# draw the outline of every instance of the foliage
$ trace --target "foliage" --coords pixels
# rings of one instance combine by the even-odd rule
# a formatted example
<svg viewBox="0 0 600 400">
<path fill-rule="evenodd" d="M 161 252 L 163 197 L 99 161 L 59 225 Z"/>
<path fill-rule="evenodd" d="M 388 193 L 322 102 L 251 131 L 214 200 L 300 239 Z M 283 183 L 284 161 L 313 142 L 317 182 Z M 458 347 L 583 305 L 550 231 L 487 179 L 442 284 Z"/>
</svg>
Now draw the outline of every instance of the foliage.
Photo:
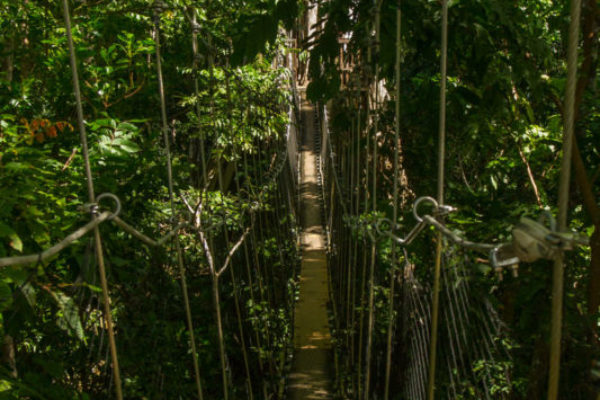
<svg viewBox="0 0 600 400">
<path fill-rule="evenodd" d="M 175 191 L 190 199 L 206 197 L 204 219 L 214 226 L 209 232 L 217 260 L 224 260 L 230 237 L 259 218 L 261 237 L 251 239 L 235 255 L 231 275 L 223 278 L 221 295 L 231 376 L 231 395 L 238 396 L 245 392 L 243 364 L 239 350 L 238 317 L 245 331 L 251 366 L 287 358 L 296 261 L 295 240 L 281 235 L 283 227 L 293 228 L 295 221 L 278 198 L 279 182 L 266 174 L 273 156 L 282 146 L 289 106 L 288 77 L 284 69 L 271 66 L 280 49 L 278 24 L 294 20 L 296 1 L 267 2 L 263 4 L 223 1 L 168 1 L 159 14 Z M 0 257 L 40 252 L 88 221 L 85 173 L 76 120 L 61 2 L 0 2 L 0 59 L 0 240 Z M 171 219 L 187 220 L 186 207 L 176 198 L 178 216 L 170 213 L 155 60 L 156 45 L 153 30 L 153 2 L 142 0 L 72 3 L 73 31 L 80 76 L 89 151 L 96 193 L 111 192 L 119 197 L 124 208 L 121 217 L 152 238 L 168 233 Z M 0 335 L 14 342 L 14 370 L 5 345 L 0 372 L 0 398 L 88 399 L 109 397 L 113 391 L 105 321 L 93 243 L 86 237 L 44 264 L 0 269 Z M 174 241 L 169 241 L 164 249 L 147 248 L 108 222 L 101 226 L 125 398 L 192 398 L 195 391 Z M 206 398 L 220 398 L 223 389 L 207 383 L 220 380 L 216 330 L 206 261 L 196 234 L 191 230 L 181 231 L 201 371 Z M 189 16 L 194 12 L 200 27 L 200 58 L 193 62 Z M 239 50 L 248 30 L 257 32 L 265 28 L 264 41 Z M 254 367 L 253 378 L 274 387 L 279 384 L 278 377 Z M 203 141 L 208 181 L 203 180 L 199 141 Z M 257 288 L 268 265 L 278 270 Z M 268 332 L 272 340 L 256 342 L 255 338 Z M 255 297 L 269 313 L 257 313 Z M 269 369 L 275 375 L 284 367 L 277 363 Z M 272 27 L 259 21 L 266 14 Z M 245 266 L 253 252 L 258 256 Z M 101 208 L 114 207 L 107 201 Z M 265 192 L 258 201 L 255 194 Z"/>
<path fill-rule="evenodd" d="M 495 1 L 462 0 L 449 2 L 446 187 L 447 203 L 460 208 L 446 223 L 466 237 L 488 242 L 508 240 L 513 226 L 522 214 L 537 217 L 542 207 L 556 211 L 563 128 L 563 96 L 566 78 L 566 46 L 569 4 L 546 1 Z M 400 119 L 402 191 L 405 209 L 399 222 L 402 234 L 412 228 L 411 200 L 419 196 L 435 194 L 437 170 L 437 143 L 440 75 L 439 68 L 441 16 L 439 1 L 356 1 L 336 0 L 319 8 L 321 28 L 311 54 L 311 81 L 308 92 L 313 100 L 328 104 L 331 113 L 333 140 L 341 154 L 347 146 L 365 148 L 365 137 L 356 144 L 352 134 L 359 120 L 365 126 L 367 106 L 379 132 L 378 209 L 391 217 L 394 139 L 396 8 L 401 3 L 402 14 Z M 522 266 L 517 280 L 509 277 L 499 283 L 489 265 L 478 262 L 481 296 L 490 296 L 508 327 L 513 342 L 510 381 L 494 373 L 494 390 L 516 398 L 541 398 L 545 397 L 552 279 L 548 261 Z M 571 228 L 591 234 L 599 230 L 594 218 L 599 192 L 597 173 L 600 163 L 594 142 L 598 142 L 596 110 L 598 106 L 598 54 L 597 29 L 599 21 L 597 1 L 583 1 L 578 98 L 577 142 L 585 172 L 575 169 L 569 216 Z M 597 334 L 598 309 L 594 308 L 592 289 L 598 280 L 597 267 L 588 248 L 569 254 L 567 268 L 563 365 L 569 365 L 569 372 L 562 375 L 560 398 L 583 398 L 592 394 L 589 364 L 600 356 Z M 377 290 L 390 284 L 388 278 L 390 243 L 379 242 Z M 411 260 L 417 265 L 433 265 L 431 242 L 424 240 L 409 246 Z M 340 79 L 340 50 L 352 63 L 353 71 L 345 85 Z M 379 105 L 374 103 L 375 71 L 387 91 Z M 379 361 L 385 357 L 385 333 L 380 331 L 375 356 Z M 377 4 L 381 4 L 380 42 L 375 42 Z M 431 271 L 425 267 L 417 272 L 423 282 L 431 282 Z M 400 338 L 393 354 L 405 351 Z M 490 372 L 505 367 L 499 363 L 487 367 Z M 345 50 L 338 39 L 351 37 Z M 585 200 L 586 186 L 591 192 L 592 202 Z M 369 92 L 361 96 L 357 90 L 359 84 Z M 382 362 L 372 372 L 382 375 Z M 401 361 L 393 365 L 402 374 Z M 402 326 L 403 318 L 398 318 L 395 325 Z M 473 366 L 474 371 L 481 371 L 481 366 Z M 579 356 L 588 361 L 577 362 Z"/>
</svg>

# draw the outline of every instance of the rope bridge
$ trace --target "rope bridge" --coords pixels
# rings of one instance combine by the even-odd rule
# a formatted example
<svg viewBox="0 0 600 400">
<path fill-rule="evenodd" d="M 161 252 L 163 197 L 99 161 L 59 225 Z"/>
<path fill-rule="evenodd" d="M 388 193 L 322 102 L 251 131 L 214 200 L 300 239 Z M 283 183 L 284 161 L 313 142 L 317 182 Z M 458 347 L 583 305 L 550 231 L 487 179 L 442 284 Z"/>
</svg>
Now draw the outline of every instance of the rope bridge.
<svg viewBox="0 0 600 400">
<path fill-rule="evenodd" d="M 329 108 L 322 104 L 316 106 L 315 133 L 322 218 L 327 244 L 328 282 L 336 394 L 342 398 L 371 400 L 376 392 L 388 400 L 395 386 L 405 399 L 464 398 L 509 399 L 511 394 L 501 390 L 512 380 L 509 331 L 500 318 L 478 267 L 486 263 L 501 276 L 507 269 L 516 274 L 520 263 L 544 259 L 555 262 L 548 400 L 558 399 L 558 394 L 564 252 L 588 243 L 585 237 L 568 231 L 567 209 L 573 124 L 577 41 L 580 0 L 572 0 L 566 97 L 566 114 L 558 222 L 549 214 L 536 221 L 525 218 L 513 229 L 513 238 L 506 242 L 482 243 L 471 241 L 452 229 L 451 218 L 456 209 L 445 203 L 445 143 L 448 22 L 448 0 L 442 0 L 438 180 L 436 198 L 418 197 L 410 208 L 400 189 L 402 169 L 399 144 L 401 112 L 399 101 L 395 102 L 393 181 L 391 216 L 378 209 L 378 150 L 381 144 L 378 111 L 382 102 L 377 71 L 359 64 L 353 81 L 348 65 L 344 66 L 344 85 L 356 94 L 345 100 L 359 111 L 352 118 L 352 129 L 343 136 L 330 133 Z M 283 398 L 286 390 L 285 379 L 293 353 L 289 332 L 282 340 L 271 327 L 248 329 L 243 303 L 259 304 L 270 310 L 283 310 L 285 323 L 291 324 L 295 299 L 286 293 L 286 285 L 297 282 L 298 240 L 298 151 L 299 99 L 292 79 L 287 131 L 279 140 L 262 144 L 261 153 L 243 161 L 244 171 L 236 171 L 236 192 L 245 194 L 226 206 L 240 210 L 239 223 L 233 227 L 228 224 L 225 203 L 221 196 L 221 212 L 211 205 L 207 187 L 194 194 L 176 192 L 173 175 L 170 131 L 161 61 L 160 5 L 155 8 L 154 33 L 161 122 L 171 218 L 169 231 L 157 239 L 144 234 L 121 216 L 124 205 L 114 193 L 95 194 L 68 3 L 63 1 L 79 132 L 87 180 L 89 222 L 41 253 L 0 259 L 0 267 L 48 262 L 59 253 L 88 234 L 92 234 L 102 293 L 103 313 L 109 344 L 113 389 L 118 400 L 124 397 L 100 225 L 110 224 L 148 246 L 174 250 L 180 282 L 197 398 L 206 398 L 187 280 L 186 250 L 181 242 L 181 234 L 194 235 L 207 264 L 212 286 L 223 399 L 231 398 L 232 367 L 228 361 L 221 304 L 223 280 L 233 287 L 238 345 L 245 365 L 235 371 L 243 375 L 246 398 Z M 268 269 L 260 253 L 266 234 L 274 231 L 280 264 L 294 266 L 278 277 Z M 372 24 L 373 37 L 366 60 L 368 66 L 379 51 L 380 0 Z M 401 10 L 397 8 L 396 100 L 400 94 L 401 60 Z M 198 26 L 195 12 L 184 11 L 191 28 L 195 73 L 198 68 Z M 205 183 L 209 182 L 204 132 L 200 130 L 202 177 Z M 293 77 L 296 61 L 290 53 L 280 59 Z M 410 246 L 427 246 L 430 258 L 416 258 Z M 220 161 L 216 170 L 220 192 L 225 192 Z M 215 248 L 216 236 L 221 236 L 226 250 Z M 393 363 L 401 373 L 398 380 L 391 376 Z M 232 264 L 239 262 L 245 269 L 242 277 Z M 214 72 L 214 55 L 209 54 L 211 79 Z M 252 348 L 268 348 L 267 354 L 254 354 Z M 387 348 L 384 355 L 373 352 L 375 346 Z M 277 340 L 286 342 L 278 352 L 274 350 Z M 114 204 L 112 211 L 103 206 L 107 199 Z M 196 77 L 194 91 L 199 95 L 199 83 Z M 260 182 L 258 191 L 248 181 Z M 293 252 L 284 252 L 293 242 Z M 241 290 L 245 282 L 250 290 Z"/>
</svg>

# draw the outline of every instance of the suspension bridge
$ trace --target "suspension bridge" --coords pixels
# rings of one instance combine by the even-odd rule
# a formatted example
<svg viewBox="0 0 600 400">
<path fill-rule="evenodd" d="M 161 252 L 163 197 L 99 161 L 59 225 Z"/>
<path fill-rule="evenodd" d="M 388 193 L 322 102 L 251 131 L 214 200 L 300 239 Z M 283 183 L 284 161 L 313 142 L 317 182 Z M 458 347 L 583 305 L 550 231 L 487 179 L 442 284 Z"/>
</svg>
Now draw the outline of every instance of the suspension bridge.
<svg viewBox="0 0 600 400">
<path fill-rule="evenodd" d="M 0 267 L 48 263 L 53 257 L 87 235 L 93 236 L 102 296 L 103 312 L 109 344 L 111 385 L 118 400 L 125 398 L 119 363 L 118 340 L 111 305 L 111 286 L 107 277 L 100 225 L 123 231 L 148 247 L 169 247 L 175 254 L 188 334 L 196 397 L 207 398 L 198 354 L 194 310 L 190 305 L 185 252 L 180 233 L 196 236 L 210 273 L 217 331 L 223 400 L 234 397 L 230 391 L 232 370 L 241 375 L 247 398 L 332 399 L 424 399 L 447 398 L 510 399 L 512 395 L 498 390 L 499 383 L 511 382 L 510 348 L 505 345 L 509 332 L 491 299 L 478 283 L 484 278 L 475 266 L 484 261 L 501 277 L 507 272 L 517 274 L 519 264 L 544 259 L 554 262 L 552 337 L 548 377 L 548 400 L 557 400 L 559 387 L 564 252 L 589 243 L 586 237 L 570 231 L 566 220 L 573 121 L 579 1 L 572 2 L 566 99 L 567 105 L 558 220 L 546 213 L 538 221 L 524 218 L 513 229 L 510 241 L 476 242 L 453 229 L 450 217 L 456 208 L 445 203 L 445 128 L 448 1 L 442 1 L 438 185 L 436 198 L 425 196 L 400 201 L 401 168 L 400 149 L 394 148 L 392 214 L 387 216 L 378 208 L 379 150 L 377 110 L 383 100 L 376 71 L 352 78 L 352 68 L 342 60 L 343 84 L 356 94 L 347 100 L 359 111 L 345 137 L 331 134 L 329 106 L 309 103 L 304 88 L 296 88 L 295 75 L 298 62 L 292 51 L 280 56 L 289 73 L 291 98 L 287 131 L 280 140 L 264 145 L 268 159 L 252 160 L 262 172 L 260 191 L 251 193 L 242 208 L 242 225 L 230 229 L 223 215 L 207 219 L 205 195 L 194 198 L 175 191 L 171 160 L 169 128 L 161 63 L 160 24 L 156 19 L 155 39 L 160 108 L 171 218 L 169 232 L 157 239 L 144 234 L 121 214 L 126 205 L 112 193 L 96 194 L 89 154 L 76 57 L 73 42 L 68 1 L 63 0 L 79 132 L 87 179 L 89 221 L 57 243 L 39 253 L 0 259 Z M 254 358 L 249 354 L 250 345 L 270 347 L 271 331 L 248 333 L 243 324 L 242 296 L 266 307 L 285 304 L 294 328 L 279 360 L 268 355 Z M 234 368 L 228 364 L 228 345 L 224 340 L 220 298 L 223 280 L 234 287 L 239 347 L 245 365 Z M 273 270 L 259 260 L 261 239 L 269 229 L 280 237 L 275 245 L 281 265 L 292 265 L 292 274 Z M 430 259 L 413 259 L 409 247 L 417 242 L 432 249 Z M 276 288 L 291 281 L 298 284 L 297 299 Z M 257 278 L 262 290 L 243 293 L 239 285 Z M 396 101 L 395 146 L 399 144 L 401 109 Z M 287 236 L 294 244 L 298 260 L 283 253 Z M 194 58 L 198 48 L 195 16 L 187 16 L 193 28 Z M 232 265 L 238 262 L 246 266 L 247 274 L 238 277 Z M 224 235 L 225 249 L 215 249 L 215 235 Z M 377 53 L 378 14 L 374 23 L 375 40 L 372 51 Z M 400 224 L 401 206 L 413 216 Z M 391 252 L 381 255 L 381 243 L 391 243 Z M 376 343 L 376 331 L 384 331 L 385 343 Z M 396 71 L 399 83 L 401 59 L 397 54 Z M 398 9 L 398 47 L 400 43 L 401 15 Z M 204 179 L 207 183 L 207 161 L 202 159 Z M 386 348 L 384 354 L 374 355 L 373 347 Z M 223 172 L 218 165 L 218 180 L 222 186 Z M 239 179 L 236 184 L 241 192 L 245 182 Z M 267 221 L 274 216 L 285 225 Z M 257 380 L 257 375 L 270 375 L 269 379 Z M 251 177 L 248 169 L 239 174 Z M 263 290 L 262 285 L 276 289 Z"/>
</svg>

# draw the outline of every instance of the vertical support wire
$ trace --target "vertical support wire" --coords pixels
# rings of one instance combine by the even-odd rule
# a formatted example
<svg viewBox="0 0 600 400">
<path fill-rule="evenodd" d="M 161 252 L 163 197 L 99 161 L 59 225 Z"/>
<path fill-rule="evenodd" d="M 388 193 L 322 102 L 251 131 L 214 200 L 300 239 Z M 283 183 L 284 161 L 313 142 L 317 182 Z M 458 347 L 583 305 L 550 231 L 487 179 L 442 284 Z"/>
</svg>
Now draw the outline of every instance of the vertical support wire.
<svg viewBox="0 0 600 400">
<path fill-rule="evenodd" d="M 447 70 L 448 25 L 448 0 L 442 0 L 442 27 L 440 93 L 439 118 L 439 128 L 438 169 L 438 188 L 437 199 L 439 206 L 444 204 L 445 155 L 446 127 L 446 92 Z M 427 397 L 430 400 L 434 400 L 438 329 L 439 307 L 440 278 L 443 244 L 443 238 L 442 233 L 438 231 L 436 242 L 436 252 L 432 306 L 431 327 L 431 333 L 429 351 L 429 361 Z"/>
<path fill-rule="evenodd" d="M 378 71 L 377 64 L 379 57 L 380 23 L 380 11 L 382 0 L 375 0 L 375 39 L 374 48 L 375 62 L 373 66 L 371 54 L 369 52 L 369 71 L 374 68 L 373 74 L 375 89 L 374 97 L 373 132 L 372 189 L 372 209 L 373 213 L 377 213 L 377 173 L 378 151 L 378 144 L 377 137 L 379 121 L 379 115 L 378 104 L 379 100 Z M 368 400 L 370 395 L 372 347 L 373 345 L 373 333 L 375 321 L 374 299 L 375 281 L 375 270 L 377 258 L 377 242 L 375 238 L 371 238 L 371 249 L 369 275 L 368 285 L 369 289 L 368 306 L 368 319 L 366 352 L 365 363 L 365 386 L 364 399 Z"/>
<path fill-rule="evenodd" d="M 203 186 L 208 185 L 208 178 L 205 151 L 205 133 L 202 128 L 201 115 L 200 94 L 198 74 L 199 66 L 198 58 L 199 56 L 197 14 L 195 9 L 192 9 L 192 45 L 193 61 L 194 83 L 194 94 L 196 98 L 196 111 L 198 122 L 199 141 L 200 147 L 201 166 L 202 170 Z"/>
<path fill-rule="evenodd" d="M 85 168 L 89 201 L 93 203 L 96 201 L 88 148 L 86 129 L 85 130 L 83 111 L 76 56 L 74 47 L 68 0 L 63 0 L 63 9 L 72 73 L 73 86 L 75 98 L 79 132 Z M 99 228 L 97 225 L 93 231 L 97 259 L 103 297 L 104 312 L 109 338 L 109 345 L 112 362 L 112 368 L 117 400 L 123 400 L 121 377 L 120 373 L 117 350 L 110 305 L 111 302 L 108 288 L 102 243 Z M 97 218 L 93 213 L 91 219 Z"/>
<path fill-rule="evenodd" d="M 395 89 L 395 116 L 394 155 L 393 166 L 394 170 L 393 183 L 393 211 L 392 218 L 393 224 L 392 229 L 394 228 L 398 217 L 398 191 L 399 168 L 400 112 L 400 106 L 401 84 L 400 85 L 401 72 L 401 0 L 398 0 L 396 15 L 396 48 L 395 71 L 395 78 L 396 82 Z M 392 240 L 391 255 L 390 288 L 388 304 L 388 316 L 386 360 L 384 392 L 384 400 L 389 400 L 389 392 L 391 368 L 393 346 L 394 312 L 395 279 L 397 255 L 397 251 L 396 242 Z"/>
<path fill-rule="evenodd" d="M 567 53 L 567 80 L 565 98 L 565 112 L 563 142 L 563 155 L 561 163 L 561 171 L 559 184 L 558 217 L 558 230 L 564 233 L 567 229 L 567 218 L 569 198 L 572 154 L 574 136 L 575 96 L 577 80 L 577 56 L 581 7 L 581 0 L 571 0 L 570 15 L 569 37 Z M 551 334 L 548 389 L 548 400 L 557 400 L 559 391 L 561 340 L 564 281 L 564 254 L 561 250 L 554 262 L 553 277 Z"/>
<path fill-rule="evenodd" d="M 160 16 L 157 11 L 154 16 L 155 38 L 157 75 L 159 90 L 162 126 L 163 136 L 166 155 L 169 197 L 171 210 L 172 224 L 176 225 L 175 217 L 176 211 L 174 197 L 172 166 L 169 139 L 164 84 L 162 72 L 162 68 L 160 44 Z M 190 346 L 194 365 L 195 381 L 198 398 L 202 400 L 203 396 L 195 339 L 194 330 L 189 299 L 185 267 L 183 260 L 183 255 L 179 235 L 175 235 L 176 250 L 184 303 L 189 334 Z"/>
</svg>

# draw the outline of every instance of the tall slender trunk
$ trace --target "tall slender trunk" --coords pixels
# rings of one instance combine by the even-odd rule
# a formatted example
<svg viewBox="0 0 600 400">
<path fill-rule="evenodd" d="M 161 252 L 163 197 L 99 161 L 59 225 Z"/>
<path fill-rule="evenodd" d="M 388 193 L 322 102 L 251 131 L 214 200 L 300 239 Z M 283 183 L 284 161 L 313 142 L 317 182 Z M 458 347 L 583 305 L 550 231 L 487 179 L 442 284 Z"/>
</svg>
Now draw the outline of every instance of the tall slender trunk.
<svg viewBox="0 0 600 400">
<path fill-rule="evenodd" d="M 222 377 L 223 391 L 223 400 L 229 400 L 229 390 L 227 371 L 227 366 L 226 355 L 222 322 L 219 286 L 219 278 L 216 274 L 212 274 L 212 291 L 217 327 L 220 360 Z"/>
</svg>

